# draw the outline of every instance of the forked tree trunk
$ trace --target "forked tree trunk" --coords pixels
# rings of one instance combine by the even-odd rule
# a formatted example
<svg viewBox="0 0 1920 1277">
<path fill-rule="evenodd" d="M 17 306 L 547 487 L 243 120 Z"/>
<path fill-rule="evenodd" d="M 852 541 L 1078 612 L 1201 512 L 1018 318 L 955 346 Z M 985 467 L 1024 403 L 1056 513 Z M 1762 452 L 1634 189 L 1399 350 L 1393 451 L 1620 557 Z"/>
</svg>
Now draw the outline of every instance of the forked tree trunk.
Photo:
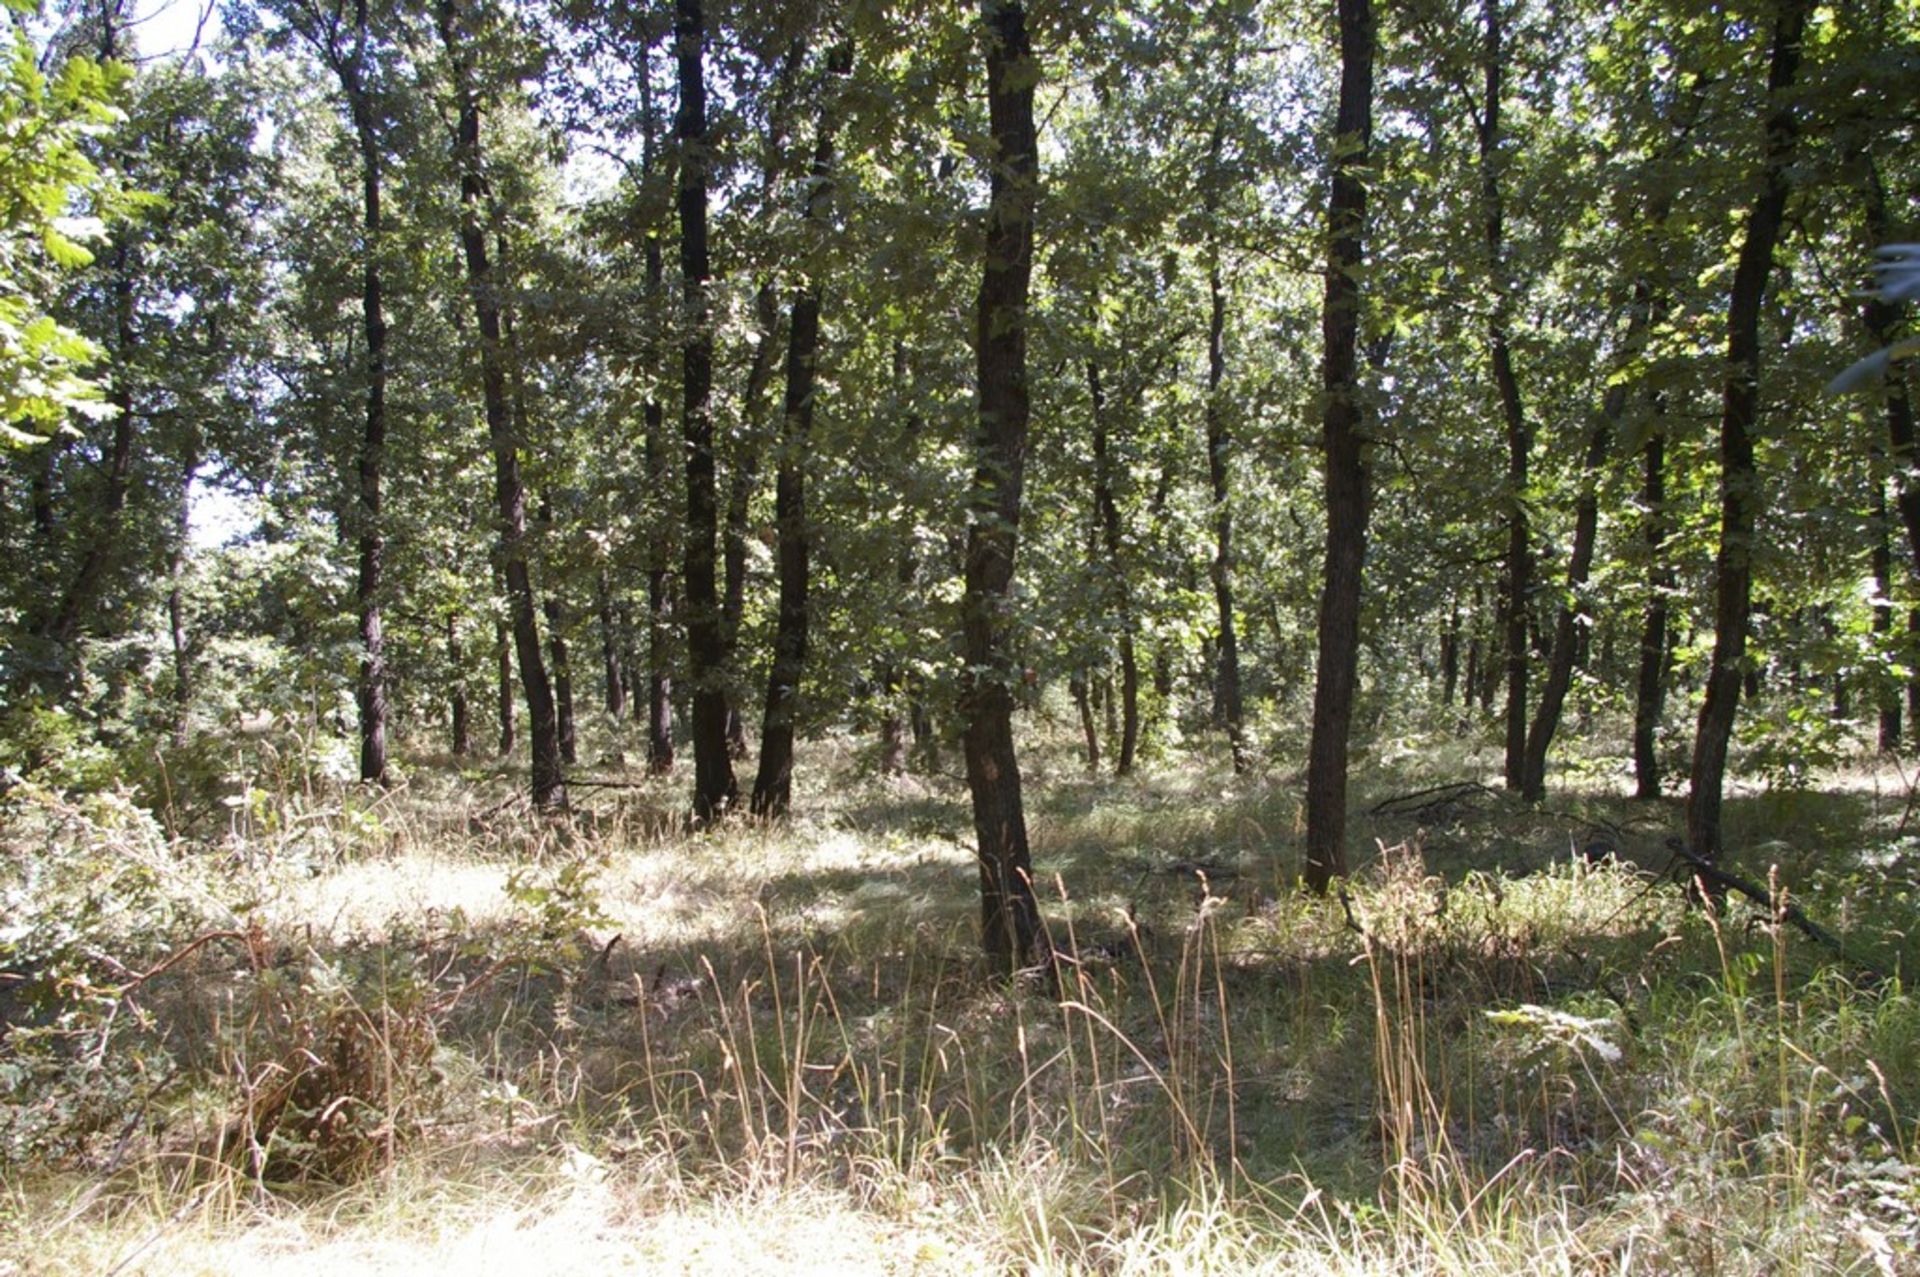
<svg viewBox="0 0 1920 1277">
<path fill-rule="evenodd" d="M 1328 523 L 1306 801 L 1305 883 L 1313 892 L 1326 893 L 1333 879 L 1346 874 L 1345 838 L 1348 747 L 1357 675 L 1362 574 L 1369 507 L 1369 480 L 1363 448 L 1358 373 L 1358 342 L 1372 118 L 1373 19 L 1369 0 L 1338 0 L 1341 71 L 1328 218 L 1330 244 L 1323 315 L 1323 436 Z"/>
<path fill-rule="evenodd" d="M 1729 301 L 1727 366 L 1720 439 L 1721 477 L 1721 530 L 1716 562 L 1715 642 L 1696 734 L 1687 811 L 1687 840 L 1692 853 L 1711 863 L 1719 857 L 1722 839 L 1721 820 L 1724 774 L 1740 694 L 1751 605 L 1753 539 L 1760 498 L 1753 437 L 1758 418 L 1761 351 L 1759 336 L 1760 314 L 1791 187 L 1790 167 L 1799 130 L 1787 95 L 1795 83 L 1810 0 L 1778 0 L 1768 83 L 1769 111 L 1760 191 L 1749 211 Z"/>
<path fill-rule="evenodd" d="M 1568 563 L 1565 595 L 1557 612 L 1547 672 L 1526 743 L 1523 795 L 1531 803 L 1545 800 L 1547 757 L 1570 685 L 1584 633 L 1590 626 L 1582 598 L 1590 574 L 1597 539 L 1599 486 L 1619 422 L 1624 418 L 1631 390 L 1627 381 L 1621 378 L 1607 388 L 1599 414 L 1592 427 L 1583 463 L 1581 487 L 1575 505 L 1575 531 Z M 1653 316 L 1653 287 L 1643 279 L 1637 283 L 1622 346 L 1622 363 L 1630 364 L 1641 356 Z M 1663 209 L 1655 211 L 1654 224 L 1664 221 Z"/>
<path fill-rule="evenodd" d="M 977 838 L 984 953 L 997 969 L 1009 973 L 1030 963 L 1041 939 L 1011 720 L 1014 705 L 1009 626 L 1030 405 L 1026 363 L 1027 315 L 1039 170 L 1033 104 L 1038 68 L 1030 46 L 1024 6 L 1016 0 L 985 0 L 984 17 L 991 145 L 991 197 L 985 226 L 984 267 L 977 317 L 978 422 L 974 439 L 975 467 L 968 498 L 971 517 L 967 538 L 962 609 L 966 668 L 962 694 L 966 766 Z"/>
</svg>

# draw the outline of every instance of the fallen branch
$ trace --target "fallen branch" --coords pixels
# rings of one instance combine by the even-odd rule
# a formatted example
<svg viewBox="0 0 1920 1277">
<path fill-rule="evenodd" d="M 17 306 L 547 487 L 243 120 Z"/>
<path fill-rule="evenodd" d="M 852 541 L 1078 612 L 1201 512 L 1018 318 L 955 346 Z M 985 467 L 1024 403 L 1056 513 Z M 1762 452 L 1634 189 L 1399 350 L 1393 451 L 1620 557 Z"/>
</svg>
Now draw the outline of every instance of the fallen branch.
<svg viewBox="0 0 1920 1277">
<path fill-rule="evenodd" d="M 1375 804 L 1369 811 L 1374 815 L 1411 814 L 1424 820 L 1451 806 L 1470 798 L 1493 795 L 1495 791 L 1480 782 L 1468 781 L 1442 784 L 1386 798 Z"/>
<path fill-rule="evenodd" d="M 1778 899 L 1765 888 L 1719 867 L 1691 851 L 1678 838 L 1669 838 L 1666 843 L 1677 863 L 1682 862 L 1691 867 L 1692 873 L 1706 884 L 1734 891 L 1768 910 L 1778 919 L 1790 923 L 1809 938 L 1878 981 L 1885 979 L 1884 973 L 1870 963 L 1851 952 L 1842 938 L 1811 919 L 1799 906 L 1782 896 Z"/>
</svg>

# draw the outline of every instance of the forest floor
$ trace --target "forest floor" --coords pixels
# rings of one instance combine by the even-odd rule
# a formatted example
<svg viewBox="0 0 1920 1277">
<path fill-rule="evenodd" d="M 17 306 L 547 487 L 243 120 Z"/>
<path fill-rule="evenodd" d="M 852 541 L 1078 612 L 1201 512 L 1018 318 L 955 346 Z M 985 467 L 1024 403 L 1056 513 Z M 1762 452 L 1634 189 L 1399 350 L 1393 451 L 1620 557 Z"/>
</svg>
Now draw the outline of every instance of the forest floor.
<svg viewBox="0 0 1920 1277">
<path fill-rule="evenodd" d="M 810 746 L 793 821 L 689 836 L 678 827 L 685 781 L 585 768 L 570 820 L 540 821 L 523 809 L 511 773 L 419 758 L 399 789 L 375 798 L 238 744 L 208 751 L 203 785 L 182 769 L 157 785 L 152 820 L 126 798 L 19 788 L 6 796 L 7 920 L 16 953 L 47 955 L 6 984 L 0 1274 L 774 1272 L 1882 1273 L 1920 1271 L 1920 1011 L 1900 979 L 1919 954 L 1920 824 L 1911 775 L 1877 761 L 1796 789 L 1745 788 L 1728 803 L 1730 862 L 1776 897 L 1701 907 L 1670 870 L 1679 805 L 1632 803 L 1601 770 L 1535 808 L 1496 792 L 1497 757 L 1450 741 L 1375 753 L 1355 792 L 1353 876 L 1342 899 L 1298 893 L 1299 778 L 1166 763 L 1128 780 L 1090 779 L 1064 747 L 1029 750 L 1026 776 L 1036 874 L 1065 979 L 994 980 L 975 957 L 976 880 L 964 786 L 953 776 L 871 780 L 844 743 Z M 1788 902 L 1839 935 L 1844 954 L 1815 943 L 1783 917 Z"/>
</svg>

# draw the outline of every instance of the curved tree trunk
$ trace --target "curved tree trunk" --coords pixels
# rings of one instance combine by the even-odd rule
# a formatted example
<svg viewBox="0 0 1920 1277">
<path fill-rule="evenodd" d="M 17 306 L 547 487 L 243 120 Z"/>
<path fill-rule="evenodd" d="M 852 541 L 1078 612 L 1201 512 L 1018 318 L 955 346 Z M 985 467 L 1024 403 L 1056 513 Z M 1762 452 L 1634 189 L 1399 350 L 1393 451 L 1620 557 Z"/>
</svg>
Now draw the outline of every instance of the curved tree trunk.
<svg viewBox="0 0 1920 1277">
<path fill-rule="evenodd" d="M 1727 376 L 1724 388 L 1720 442 L 1721 474 L 1721 530 L 1716 562 L 1715 642 L 1695 739 L 1687 814 L 1687 840 L 1692 853 L 1711 863 L 1721 852 L 1721 815 L 1724 774 L 1740 694 L 1750 613 L 1755 515 L 1761 504 L 1752 438 L 1758 415 L 1761 356 L 1759 318 L 1791 187 L 1790 167 L 1799 130 L 1786 95 L 1796 80 L 1803 32 L 1812 0 L 1778 0 L 1768 83 L 1769 112 L 1760 192 L 1749 211 L 1729 301 Z"/>
<path fill-rule="evenodd" d="M 1366 211 L 1366 182 L 1371 146 L 1374 31 L 1370 0 L 1339 0 L 1340 82 L 1328 220 L 1330 242 L 1323 316 L 1323 436 L 1328 521 L 1306 803 L 1305 884 L 1323 894 L 1334 878 L 1346 874 L 1345 836 L 1348 747 L 1357 674 L 1362 576 L 1370 496 L 1361 429 L 1357 358 Z"/>
<path fill-rule="evenodd" d="M 1033 101 L 1038 69 L 1028 39 L 1025 8 L 1018 0 L 986 0 L 984 12 L 992 165 L 977 327 L 978 411 L 962 606 L 966 668 L 962 697 L 966 766 L 978 845 L 983 951 L 998 969 L 1008 973 L 1031 962 L 1041 937 L 1011 720 L 1014 705 L 1008 629 L 1030 407 L 1026 362 L 1027 314 L 1039 172 Z"/>
</svg>

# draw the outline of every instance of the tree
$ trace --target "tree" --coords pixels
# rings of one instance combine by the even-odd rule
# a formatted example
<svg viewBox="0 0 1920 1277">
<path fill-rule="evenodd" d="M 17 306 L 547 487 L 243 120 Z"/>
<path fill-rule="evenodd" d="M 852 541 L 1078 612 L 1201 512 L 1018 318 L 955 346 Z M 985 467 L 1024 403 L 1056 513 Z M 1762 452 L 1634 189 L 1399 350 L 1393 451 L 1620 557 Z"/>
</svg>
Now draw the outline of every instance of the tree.
<svg viewBox="0 0 1920 1277">
<path fill-rule="evenodd" d="M 519 675 L 528 708 L 528 731 L 531 754 L 531 797 L 537 810 L 565 808 L 566 794 L 557 709 L 542 650 L 528 556 L 526 498 L 519 465 L 520 438 L 508 392 L 508 353 L 503 329 L 501 299 L 486 241 L 487 201 L 474 56 L 464 30 L 461 0 L 439 0 L 436 22 L 451 74 L 455 111 L 453 153 L 461 194 L 460 242 L 478 328 L 484 414 L 494 460 L 499 554 L 508 600 L 508 618 Z"/>
<path fill-rule="evenodd" d="M 985 0 L 983 11 L 990 128 L 990 195 L 977 314 L 977 412 L 963 598 L 965 759 L 975 827 L 982 902 L 982 946 L 990 962 L 1005 973 L 1029 964 L 1041 936 L 1013 735 L 1009 620 L 1030 409 L 1027 358 L 1028 312 L 1040 165 L 1032 102 L 1040 71 L 1029 40 L 1025 7 L 1017 0 Z"/>
<path fill-rule="evenodd" d="M 1798 71 L 1810 0 L 1777 0 L 1767 83 L 1768 112 L 1758 193 L 1749 209 L 1727 310 L 1728 345 L 1720 430 L 1720 533 L 1715 565 L 1714 646 L 1696 733 L 1687 810 L 1687 842 L 1693 854 L 1712 862 L 1721 852 L 1721 803 L 1728 751 L 1741 692 L 1752 600 L 1755 515 L 1761 504 L 1753 435 L 1758 422 L 1761 366 L 1760 316 L 1792 187 L 1791 170 L 1799 130 L 1789 95 Z"/>
<path fill-rule="evenodd" d="M 1337 8 L 1341 74 L 1332 158 L 1332 186 L 1327 215 L 1329 241 L 1323 325 L 1323 436 L 1327 517 L 1326 552 L 1320 610 L 1316 678 L 1307 785 L 1305 880 L 1310 889 L 1324 894 L 1333 879 L 1346 873 L 1345 842 L 1347 755 L 1357 677 L 1361 591 L 1369 505 L 1369 480 L 1362 436 L 1358 354 L 1367 198 L 1365 183 L 1372 136 L 1372 75 L 1375 32 L 1370 0 L 1339 0 Z"/>
</svg>

